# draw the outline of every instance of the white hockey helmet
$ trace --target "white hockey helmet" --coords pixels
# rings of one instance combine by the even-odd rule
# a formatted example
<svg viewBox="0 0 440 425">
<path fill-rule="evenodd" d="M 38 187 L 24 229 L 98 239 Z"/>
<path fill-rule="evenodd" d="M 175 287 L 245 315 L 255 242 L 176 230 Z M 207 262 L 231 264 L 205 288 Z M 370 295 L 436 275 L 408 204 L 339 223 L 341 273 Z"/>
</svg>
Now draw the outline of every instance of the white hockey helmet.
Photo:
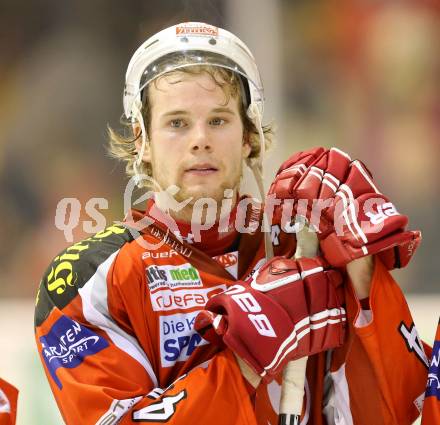
<svg viewBox="0 0 440 425">
<path fill-rule="evenodd" d="M 126 74 L 126 80 L 123 101 L 125 116 L 129 119 L 137 119 L 137 111 L 142 108 L 141 97 L 143 89 L 152 81 L 158 77 L 172 70 L 194 65 L 211 65 L 230 69 L 243 77 L 248 86 L 244 95 L 249 98 L 247 106 L 255 105 L 261 118 L 264 108 L 264 95 L 260 75 L 253 56 L 247 46 L 237 37 L 228 31 L 208 24 L 196 22 L 189 22 L 175 25 L 160 31 L 148 39 L 136 50 L 129 63 Z M 178 61 L 178 65 L 171 65 Z M 176 62 L 175 58 L 181 58 Z"/>
</svg>

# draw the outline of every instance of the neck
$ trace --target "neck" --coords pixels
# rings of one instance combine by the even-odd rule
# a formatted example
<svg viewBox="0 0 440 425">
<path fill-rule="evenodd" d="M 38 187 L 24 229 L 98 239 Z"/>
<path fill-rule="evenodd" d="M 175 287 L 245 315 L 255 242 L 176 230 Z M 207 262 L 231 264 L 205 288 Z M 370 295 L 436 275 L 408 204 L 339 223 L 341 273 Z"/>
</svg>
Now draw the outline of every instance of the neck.
<svg viewBox="0 0 440 425">
<path fill-rule="evenodd" d="M 150 200 L 147 204 L 147 209 L 146 213 L 157 222 L 161 222 L 173 233 L 178 237 L 200 249 L 209 255 L 213 256 L 225 253 L 235 244 L 238 239 L 238 233 L 235 227 L 235 222 L 237 211 L 238 199 L 234 198 L 225 199 L 216 210 L 220 210 L 217 215 L 209 211 L 205 202 L 204 207 L 190 208 L 191 214 L 181 212 L 184 208 L 188 209 L 189 205 L 178 210 L 176 214 L 172 214 L 173 210 L 168 207 L 168 212 L 164 207 L 163 202 L 161 205 L 156 201 Z M 210 208 L 214 210 L 214 203 Z"/>
<path fill-rule="evenodd" d="M 200 226 L 207 229 L 214 226 L 218 223 L 230 216 L 232 211 L 236 208 L 238 201 L 238 189 L 225 190 L 225 197 L 219 201 L 212 198 L 200 198 L 196 200 L 186 200 L 180 201 L 165 191 L 156 194 L 154 200 L 157 207 L 170 216 L 173 220 L 193 226 Z"/>
</svg>

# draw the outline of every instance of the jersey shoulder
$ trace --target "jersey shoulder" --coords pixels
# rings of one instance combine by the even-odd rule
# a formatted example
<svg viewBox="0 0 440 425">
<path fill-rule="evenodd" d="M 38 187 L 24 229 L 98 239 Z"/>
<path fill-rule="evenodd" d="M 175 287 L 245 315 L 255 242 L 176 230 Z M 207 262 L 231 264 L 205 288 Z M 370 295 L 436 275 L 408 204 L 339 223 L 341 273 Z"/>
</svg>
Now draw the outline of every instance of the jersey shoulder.
<svg viewBox="0 0 440 425">
<path fill-rule="evenodd" d="M 131 242 L 134 238 L 130 229 L 120 224 L 114 224 L 88 238 L 74 244 L 65 249 L 54 258 L 46 270 L 40 283 L 36 301 L 35 320 L 35 325 L 39 326 L 47 317 L 54 307 L 61 309 L 68 305 L 78 292 L 97 271 L 100 265 L 107 261 L 127 243 Z"/>
</svg>

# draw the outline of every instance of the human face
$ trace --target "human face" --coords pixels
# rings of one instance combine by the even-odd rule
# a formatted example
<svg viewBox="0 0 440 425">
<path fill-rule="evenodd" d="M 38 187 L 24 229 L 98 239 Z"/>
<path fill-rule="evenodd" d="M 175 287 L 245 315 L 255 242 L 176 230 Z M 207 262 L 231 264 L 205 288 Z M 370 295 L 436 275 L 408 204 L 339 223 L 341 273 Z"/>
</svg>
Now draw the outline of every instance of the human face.
<svg viewBox="0 0 440 425">
<path fill-rule="evenodd" d="M 239 108 L 239 99 L 230 97 L 228 102 L 223 91 L 207 73 L 194 75 L 177 72 L 160 78 L 149 87 L 149 99 L 151 107 L 150 142 L 143 159 L 152 163 L 153 177 L 163 190 L 173 184 L 181 188 L 175 198 L 180 201 L 193 198 L 191 205 L 198 199 L 207 197 L 215 200 L 217 204 L 224 198 L 224 189 L 232 189 L 235 195 L 238 189 L 242 172 L 243 159 L 250 154 L 250 145 L 244 142 L 244 129 Z"/>
</svg>

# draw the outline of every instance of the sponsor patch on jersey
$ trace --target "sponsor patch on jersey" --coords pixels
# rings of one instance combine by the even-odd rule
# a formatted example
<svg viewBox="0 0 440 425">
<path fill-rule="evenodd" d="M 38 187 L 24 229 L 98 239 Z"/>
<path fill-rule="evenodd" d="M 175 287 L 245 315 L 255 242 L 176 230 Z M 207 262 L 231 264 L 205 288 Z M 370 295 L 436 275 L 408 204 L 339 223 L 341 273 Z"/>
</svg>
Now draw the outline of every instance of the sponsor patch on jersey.
<svg viewBox="0 0 440 425">
<path fill-rule="evenodd" d="M 66 316 L 62 316 L 54 324 L 48 334 L 40 337 L 40 341 L 42 348 L 42 355 L 46 365 L 54 381 L 61 390 L 63 385 L 56 375 L 57 368 L 74 368 L 80 365 L 86 357 L 97 353 L 110 345 L 107 341 L 92 331 Z"/>
<path fill-rule="evenodd" d="M 226 290 L 226 285 L 221 285 L 209 288 L 177 290 L 173 291 L 167 288 L 153 292 L 150 292 L 150 297 L 153 310 L 156 311 L 187 310 L 196 307 L 204 307 L 207 301 L 213 296 Z"/>
<path fill-rule="evenodd" d="M 194 329 L 194 325 L 195 319 L 199 311 L 185 314 L 177 314 L 159 317 L 160 350 L 162 367 L 170 367 L 179 361 L 186 361 L 191 355 L 197 347 L 208 344 L 208 341 L 204 340 Z"/>
<path fill-rule="evenodd" d="M 142 259 L 150 259 L 148 258 L 156 259 L 171 258 L 175 256 L 179 255 L 176 250 L 172 249 L 165 251 L 147 251 L 142 254 Z"/>
<path fill-rule="evenodd" d="M 436 397 L 440 402 L 440 341 L 435 341 L 434 343 L 432 357 L 430 363 L 426 392 L 426 398 L 431 396 Z"/>
<path fill-rule="evenodd" d="M 223 268 L 233 276 L 237 279 L 238 269 L 238 251 L 234 251 L 225 254 L 213 257 L 213 259 L 219 263 Z"/>
<path fill-rule="evenodd" d="M 168 265 L 159 266 L 155 265 L 148 266 L 145 270 L 149 289 L 152 292 L 161 288 L 168 288 L 172 289 L 202 287 L 200 276 L 196 268 L 188 263 L 177 265 L 178 266 Z"/>
<path fill-rule="evenodd" d="M 37 300 L 37 306 L 35 314 L 35 325 L 40 326 L 47 318 L 52 310 L 54 303 L 60 310 L 70 303 L 78 294 L 78 289 L 83 287 L 95 273 L 98 267 L 111 255 L 122 247 L 125 243 L 133 240 L 132 231 L 124 226 L 116 224 L 113 224 L 102 231 L 67 248 L 54 258 L 52 262 L 46 271 L 39 288 Z"/>
<path fill-rule="evenodd" d="M 238 262 L 238 253 L 239 252 L 236 251 L 213 257 L 217 262 L 225 268 L 227 268 L 236 265 Z"/>
</svg>

